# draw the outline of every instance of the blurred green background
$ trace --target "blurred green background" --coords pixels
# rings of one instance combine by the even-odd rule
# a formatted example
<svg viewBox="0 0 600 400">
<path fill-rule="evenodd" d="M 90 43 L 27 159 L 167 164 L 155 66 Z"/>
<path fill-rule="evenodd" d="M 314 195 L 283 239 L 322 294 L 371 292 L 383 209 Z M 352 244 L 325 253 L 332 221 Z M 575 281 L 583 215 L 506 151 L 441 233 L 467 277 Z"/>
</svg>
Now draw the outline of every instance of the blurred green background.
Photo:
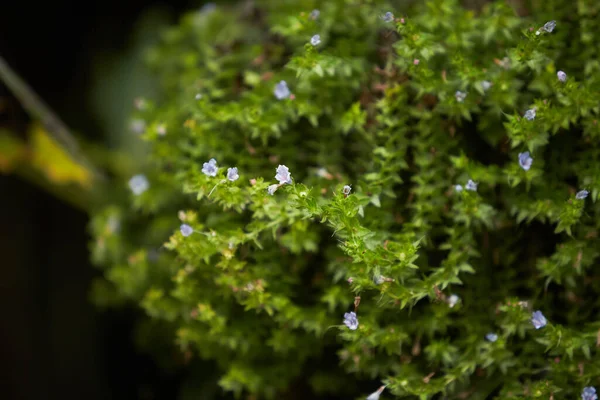
<svg viewBox="0 0 600 400">
<path fill-rule="evenodd" d="M 91 280 L 101 274 L 90 265 L 86 230 L 87 214 L 13 174 L 0 174 L 0 309 L 2 316 L 0 327 L 0 358 L 1 362 L 0 399 L 168 399 L 185 398 L 185 375 L 178 363 L 159 364 L 136 343 L 136 324 L 141 314 L 133 308 L 98 310 L 88 301 Z M 143 157 L 142 148 L 128 128 L 134 97 L 151 94 L 155 84 L 143 66 L 142 52 L 160 33 L 161 27 L 176 21 L 181 12 L 201 8 L 203 1 L 173 0 L 166 2 L 147 0 L 118 1 L 117 0 L 83 2 L 67 1 L 33 3 L 27 2 L 3 2 L 0 13 L 0 54 L 6 61 L 66 123 L 80 140 L 89 144 L 126 150 L 128 154 Z M 9 89 L 0 83 L 0 128 L 26 139 L 31 120 Z"/>
</svg>

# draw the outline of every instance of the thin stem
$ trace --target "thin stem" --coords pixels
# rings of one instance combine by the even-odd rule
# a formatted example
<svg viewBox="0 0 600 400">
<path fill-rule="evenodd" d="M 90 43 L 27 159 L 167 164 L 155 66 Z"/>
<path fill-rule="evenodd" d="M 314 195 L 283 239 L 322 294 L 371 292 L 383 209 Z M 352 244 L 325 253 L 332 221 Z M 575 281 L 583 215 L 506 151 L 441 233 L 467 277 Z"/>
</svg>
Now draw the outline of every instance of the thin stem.
<svg viewBox="0 0 600 400">
<path fill-rule="evenodd" d="M 209 198 L 218 185 L 224 183 L 225 181 L 226 180 L 221 180 L 223 181 L 218 182 L 211 190 L 207 196 L 207 198 Z"/>
<path fill-rule="evenodd" d="M 65 124 L 60 119 L 18 75 L 12 70 L 0 55 L 0 78 L 12 91 L 15 96 L 32 117 L 40 121 L 53 138 L 79 163 L 91 171 L 96 178 L 103 180 L 106 178 L 101 174 L 82 152 L 77 142 Z"/>
</svg>

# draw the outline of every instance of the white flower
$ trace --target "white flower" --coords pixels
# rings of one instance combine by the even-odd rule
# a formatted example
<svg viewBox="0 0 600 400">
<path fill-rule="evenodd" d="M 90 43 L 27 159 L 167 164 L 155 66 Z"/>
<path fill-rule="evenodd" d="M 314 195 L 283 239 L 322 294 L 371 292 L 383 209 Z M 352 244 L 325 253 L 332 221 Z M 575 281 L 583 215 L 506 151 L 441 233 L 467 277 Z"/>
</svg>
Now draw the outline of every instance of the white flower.
<svg viewBox="0 0 600 400">
<path fill-rule="evenodd" d="M 381 394 L 385 388 L 385 386 L 381 386 L 378 390 L 368 396 L 366 400 L 378 400 Z"/>
<path fill-rule="evenodd" d="M 456 100 L 461 103 L 464 102 L 465 98 L 467 97 L 467 93 L 460 91 L 456 91 L 455 96 Z"/>
<path fill-rule="evenodd" d="M 560 82 L 566 82 L 567 78 L 567 74 L 563 71 L 562 70 L 557 72 L 557 77 Z"/>
<path fill-rule="evenodd" d="M 481 84 L 484 91 L 486 91 L 490 89 L 492 85 L 492 83 L 488 81 L 482 81 Z"/>
<path fill-rule="evenodd" d="M 317 35 L 312 36 L 310 41 L 311 45 L 316 46 L 317 46 L 321 43 L 321 39 L 319 34 L 315 34 Z"/>
<path fill-rule="evenodd" d="M 280 184 L 284 184 L 286 183 L 291 184 L 292 180 L 291 175 L 287 166 L 283 165 L 279 165 L 276 169 L 276 173 L 275 178 Z"/>
<path fill-rule="evenodd" d="M 454 188 L 456 192 L 461 192 L 463 189 L 462 185 L 458 184 L 454 186 Z"/>
<path fill-rule="evenodd" d="M 524 115 L 524 118 L 531 121 L 532 120 L 534 120 L 536 116 L 536 112 L 535 108 L 534 108 L 527 110 Z"/>
<path fill-rule="evenodd" d="M 347 196 L 350 194 L 351 190 L 351 186 L 349 185 L 345 185 L 343 188 L 343 193 L 346 197 Z"/>
<path fill-rule="evenodd" d="M 267 189 L 269 195 L 274 195 L 279 186 L 280 185 L 274 184 L 272 185 L 270 185 Z"/>
<path fill-rule="evenodd" d="M 311 11 L 310 16 L 313 20 L 316 20 L 320 15 L 320 11 L 317 9 L 315 9 Z"/>
<path fill-rule="evenodd" d="M 584 190 L 579 191 L 576 195 L 576 199 L 580 200 L 584 199 L 589 195 L 589 191 L 588 191 L 584 189 Z"/>
<path fill-rule="evenodd" d="M 203 95 L 201 93 L 197 93 L 195 96 L 195 99 L 198 100 L 202 99 Z"/>
<path fill-rule="evenodd" d="M 164 136 L 167 133 L 166 126 L 163 124 L 156 126 L 156 131 L 158 135 Z"/>
<path fill-rule="evenodd" d="M 146 125 L 145 121 L 143 120 L 138 119 L 131 121 L 130 127 L 131 131 L 137 134 L 141 134 L 145 131 Z"/>
<path fill-rule="evenodd" d="M 452 308 L 458 303 L 459 299 L 459 298 L 456 294 L 452 294 L 452 295 L 448 297 L 447 302 L 450 308 Z"/>
<path fill-rule="evenodd" d="M 473 181 L 470 178 L 465 186 L 465 189 L 471 191 L 477 191 L 477 188 L 478 184 Z"/>
<path fill-rule="evenodd" d="M 216 176 L 218 169 L 216 160 L 214 158 L 212 159 L 211 159 L 207 162 L 203 163 L 203 166 L 202 171 L 205 175 L 213 177 Z"/>
<path fill-rule="evenodd" d="M 238 178 L 239 180 L 239 176 L 237 167 L 232 167 L 234 168 L 228 168 L 227 173 L 227 179 L 232 182 L 237 180 Z"/>
<path fill-rule="evenodd" d="M 132 177 L 129 181 L 129 186 L 131 190 L 136 196 L 141 194 L 146 191 L 149 187 L 149 183 L 147 179 L 144 175 L 140 174 Z"/>
<path fill-rule="evenodd" d="M 287 85 L 286 81 L 283 80 L 278 83 L 277 83 L 275 87 L 274 92 L 275 97 L 279 100 L 282 100 L 290 97 L 291 93 Z"/>
</svg>

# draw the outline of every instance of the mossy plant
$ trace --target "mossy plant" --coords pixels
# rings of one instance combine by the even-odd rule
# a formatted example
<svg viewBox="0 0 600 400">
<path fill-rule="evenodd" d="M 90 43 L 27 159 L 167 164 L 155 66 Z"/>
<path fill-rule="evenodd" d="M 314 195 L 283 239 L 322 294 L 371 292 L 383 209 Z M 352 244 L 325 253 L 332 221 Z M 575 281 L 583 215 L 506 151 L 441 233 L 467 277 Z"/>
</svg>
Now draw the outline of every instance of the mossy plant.
<svg viewBox="0 0 600 400">
<path fill-rule="evenodd" d="M 234 7 L 213 7 L 190 13 L 163 35 L 161 44 L 148 53 L 148 60 L 162 86 L 161 96 L 138 103 L 131 119 L 150 149 L 146 165 L 104 190 L 116 201 L 96 211 L 91 225 L 93 260 L 103 268 L 107 280 L 95 287 L 98 302 L 129 301 L 141 305 L 150 319 L 164 326 L 169 341 L 191 357 L 215 361 L 223 390 L 254 398 L 286 398 L 298 382 L 309 389 L 304 398 L 396 397 L 401 398 L 593 398 L 592 387 L 600 385 L 600 245 L 599 230 L 600 112 L 600 6 L 596 1 L 531 1 L 532 14 L 525 18 L 500 1 L 475 11 L 463 8 L 456 0 L 431 0 L 401 10 L 378 0 L 261 0 Z"/>
</svg>

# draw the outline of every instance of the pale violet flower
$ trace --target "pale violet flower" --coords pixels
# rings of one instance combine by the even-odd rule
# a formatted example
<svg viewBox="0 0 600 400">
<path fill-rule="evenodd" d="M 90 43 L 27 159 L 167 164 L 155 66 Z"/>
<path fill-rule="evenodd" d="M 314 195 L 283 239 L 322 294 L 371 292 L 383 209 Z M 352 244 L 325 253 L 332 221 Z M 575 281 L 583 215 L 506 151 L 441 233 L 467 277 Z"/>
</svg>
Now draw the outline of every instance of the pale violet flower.
<svg viewBox="0 0 600 400">
<path fill-rule="evenodd" d="M 343 193 L 346 197 L 347 196 L 350 194 L 351 190 L 351 186 L 349 185 L 345 185 L 343 188 Z"/>
<path fill-rule="evenodd" d="M 463 189 L 462 185 L 458 184 L 454 186 L 454 188 L 456 192 L 461 192 Z"/>
<path fill-rule="evenodd" d="M 576 199 L 580 200 L 584 199 L 589 195 L 589 191 L 585 190 L 578 191 L 576 195 Z"/>
<path fill-rule="evenodd" d="M 310 40 L 311 45 L 316 46 L 317 46 L 321 43 L 321 39 L 319 34 L 315 34 L 317 35 L 312 36 Z"/>
<path fill-rule="evenodd" d="M 518 155 L 519 164 L 523 170 L 528 171 L 531 167 L 533 162 L 533 158 L 531 157 L 529 152 L 523 152 Z"/>
<path fill-rule="evenodd" d="M 388 23 L 393 21 L 394 20 L 394 16 L 393 13 L 388 11 L 381 17 L 383 21 Z"/>
<path fill-rule="evenodd" d="M 140 174 L 132 177 L 129 181 L 129 186 L 131 190 L 136 196 L 141 194 L 146 191 L 149 187 L 149 183 L 147 179 L 144 175 Z"/>
<path fill-rule="evenodd" d="M 581 395 L 581 399 L 584 400 L 598 400 L 598 396 L 597 396 L 595 387 L 585 387 L 582 392 Z"/>
<path fill-rule="evenodd" d="M 524 115 L 524 118 L 530 121 L 535 119 L 536 115 L 536 111 L 535 108 L 533 108 L 528 110 L 527 110 Z"/>
<path fill-rule="evenodd" d="M 467 93 L 460 91 L 456 91 L 455 96 L 456 100 L 461 103 L 464 102 L 465 98 L 467 97 Z"/>
<path fill-rule="evenodd" d="M 283 165 L 279 165 L 276 169 L 276 173 L 275 178 L 280 184 L 284 184 L 286 183 L 291 184 L 292 180 L 291 175 L 287 166 Z"/>
<path fill-rule="evenodd" d="M 366 399 L 367 400 L 378 400 L 381 394 L 385 388 L 385 386 L 381 386 L 378 390 L 369 395 Z"/>
<path fill-rule="evenodd" d="M 291 93 L 287 85 L 286 81 L 283 80 L 278 83 L 277 83 L 275 87 L 274 92 L 275 97 L 279 100 L 282 100 L 290 97 Z"/>
<path fill-rule="evenodd" d="M 450 308 L 452 308 L 457 304 L 460 299 L 459 298 L 456 294 L 453 294 L 448 297 L 447 302 Z"/>
<path fill-rule="evenodd" d="M 164 136 L 167 132 L 166 126 L 163 124 L 156 126 L 156 131 L 158 135 Z"/>
<path fill-rule="evenodd" d="M 490 89 L 492 85 L 492 83 L 488 81 L 483 81 L 482 80 L 481 85 L 484 91 L 486 91 Z"/>
<path fill-rule="evenodd" d="M 562 70 L 557 72 L 557 77 L 560 82 L 566 82 L 567 78 L 567 74 L 563 71 Z"/>
<path fill-rule="evenodd" d="M 234 168 L 228 168 L 227 173 L 227 179 L 232 182 L 237 180 L 238 178 L 239 180 L 239 176 L 237 167 L 232 167 Z"/>
<path fill-rule="evenodd" d="M 310 16 L 313 20 L 316 20 L 320 15 L 320 11 L 317 9 L 315 9 L 311 11 Z"/>
<path fill-rule="evenodd" d="M 195 96 L 195 99 L 198 100 L 202 99 L 203 95 L 201 93 L 197 93 Z"/>
<path fill-rule="evenodd" d="M 542 30 L 547 31 L 545 32 L 551 33 L 554 29 L 556 26 L 556 21 L 552 20 L 544 24 L 544 25 L 542 28 Z"/>
<path fill-rule="evenodd" d="M 344 313 L 344 319 L 343 323 L 351 330 L 356 330 L 358 327 L 359 323 L 355 312 Z"/>
<path fill-rule="evenodd" d="M 180 231 L 183 236 L 186 237 L 190 236 L 194 231 L 192 227 L 186 224 L 182 224 L 180 227 Z"/>
<path fill-rule="evenodd" d="M 382 284 L 385 280 L 385 279 L 382 275 L 378 274 L 373 276 L 373 282 L 377 285 L 378 285 Z"/>
<path fill-rule="evenodd" d="M 269 186 L 268 186 L 267 190 L 269 195 L 274 195 L 279 186 L 280 185 L 274 184 Z"/>
<path fill-rule="evenodd" d="M 547 323 L 547 321 L 545 317 L 542 313 L 542 312 L 538 310 L 532 313 L 531 321 L 536 330 L 544 327 Z"/>
<path fill-rule="evenodd" d="M 202 171 L 205 175 L 213 177 L 216 176 L 218 169 L 216 160 L 214 158 L 212 159 L 211 159 L 207 162 L 203 163 L 203 166 Z"/>
<path fill-rule="evenodd" d="M 146 128 L 146 124 L 144 120 L 137 119 L 132 121 L 130 127 L 131 131 L 137 134 L 143 134 Z"/>
<path fill-rule="evenodd" d="M 486 335 L 486 339 L 491 342 L 496 342 L 498 338 L 498 335 L 494 333 L 489 333 Z"/>
<path fill-rule="evenodd" d="M 465 184 L 465 189 L 471 191 L 477 191 L 477 189 L 478 183 L 476 183 L 470 179 L 469 179 L 466 185 Z"/>
</svg>

